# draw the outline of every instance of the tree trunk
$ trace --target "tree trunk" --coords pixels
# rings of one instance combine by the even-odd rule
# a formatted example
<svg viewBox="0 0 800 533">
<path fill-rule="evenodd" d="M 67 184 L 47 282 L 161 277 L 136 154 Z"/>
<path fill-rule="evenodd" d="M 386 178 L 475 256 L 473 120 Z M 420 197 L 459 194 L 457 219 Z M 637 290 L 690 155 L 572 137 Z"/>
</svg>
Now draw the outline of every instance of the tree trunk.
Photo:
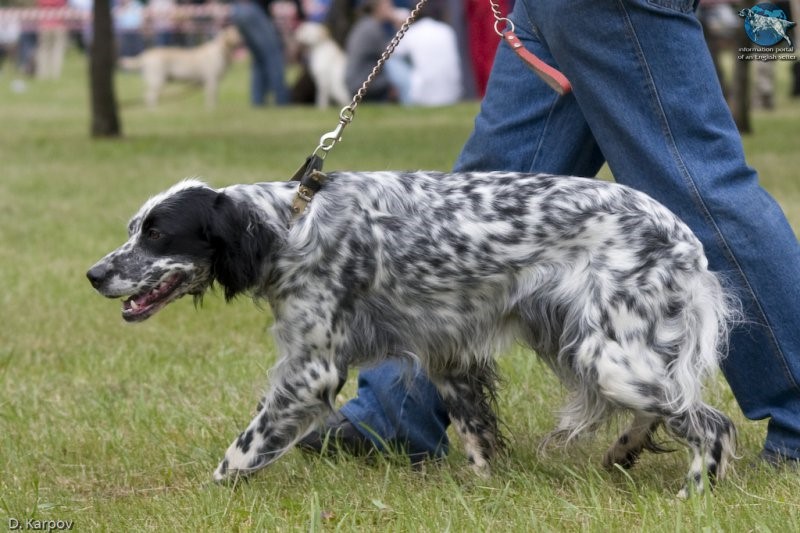
<svg viewBox="0 0 800 533">
<path fill-rule="evenodd" d="M 110 0 L 95 0 L 93 8 L 93 24 L 94 32 L 90 55 L 91 128 L 91 136 L 96 137 L 118 137 L 122 135 L 114 87 L 115 51 L 115 44 L 112 21 Z"/>
</svg>

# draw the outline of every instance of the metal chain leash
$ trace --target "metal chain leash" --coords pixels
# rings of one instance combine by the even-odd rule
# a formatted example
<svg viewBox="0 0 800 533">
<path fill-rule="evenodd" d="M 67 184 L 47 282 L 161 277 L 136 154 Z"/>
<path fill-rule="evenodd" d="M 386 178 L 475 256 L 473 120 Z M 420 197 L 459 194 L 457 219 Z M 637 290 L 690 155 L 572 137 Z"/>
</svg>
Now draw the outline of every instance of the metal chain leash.
<svg viewBox="0 0 800 533">
<path fill-rule="evenodd" d="M 319 144 L 311 155 L 324 159 L 327 154 L 341 139 L 344 128 L 354 119 L 356 109 L 363 99 L 370 85 L 381 71 L 385 63 L 392 54 L 428 0 L 419 0 L 397 32 L 388 44 L 370 73 L 354 95 L 350 104 L 341 109 L 339 115 L 339 123 L 334 130 L 321 136 Z"/>
<path fill-rule="evenodd" d="M 327 178 L 322 171 L 323 162 L 329 152 L 342 138 L 343 131 L 354 118 L 356 109 L 363 99 L 370 85 L 379 74 L 383 66 L 394 51 L 412 23 L 416 20 L 417 16 L 428 0 L 419 0 L 397 32 L 388 44 L 370 73 L 353 97 L 351 103 L 340 110 L 339 117 L 339 122 L 335 129 L 322 135 L 318 145 L 304 163 L 295 173 L 291 180 L 301 182 L 291 206 L 294 219 L 300 216 L 317 191 L 321 188 Z"/>
<path fill-rule="evenodd" d="M 303 212 L 315 193 L 319 191 L 326 179 L 326 175 L 322 172 L 323 162 L 330 150 L 341 140 L 344 129 L 352 122 L 357 108 L 365 96 L 370 85 L 378 75 L 428 0 L 419 0 L 416 5 L 388 44 L 370 73 L 354 95 L 350 104 L 340 110 L 338 124 L 335 129 L 322 135 L 317 147 L 295 173 L 291 180 L 300 182 L 296 196 L 292 203 L 292 212 L 296 218 Z M 560 95 L 568 93 L 571 89 L 570 83 L 562 73 L 544 62 L 526 49 L 516 35 L 513 22 L 508 18 L 503 16 L 499 3 L 495 0 L 488 0 L 495 19 L 494 30 L 529 67 Z"/>
<path fill-rule="evenodd" d="M 369 75 L 362 85 L 355 94 L 350 105 L 345 108 L 354 113 L 356 108 L 364 97 L 369 86 L 381 71 L 384 64 L 389 58 L 399 44 L 412 23 L 415 21 L 421 10 L 427 2 L 427 0 L 419 0 L 419 1 L 389 43 Z"/>
</svg>

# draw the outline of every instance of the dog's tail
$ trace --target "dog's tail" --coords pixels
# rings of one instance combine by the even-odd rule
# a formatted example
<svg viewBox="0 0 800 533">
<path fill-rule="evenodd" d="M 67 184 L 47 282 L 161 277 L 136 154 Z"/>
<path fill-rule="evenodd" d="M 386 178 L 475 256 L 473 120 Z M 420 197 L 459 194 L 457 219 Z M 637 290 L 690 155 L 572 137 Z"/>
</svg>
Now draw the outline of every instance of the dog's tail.
<svg viewBox="0 0 800 533">
<path fill-rule="evenodd" d="M 720 276 L 704 269 L 701 273 L 693 275 L 685 287 L 687 304 L 680 314 L 681 331 L 677 332 L 681 339 L 677 356 L 669 368 L 671 380 L 677 386 L 668 399 L 669 409 L 674 412 L 689 412 L 701 402 L 701 386 L 704 379 L 718 368 L 719 363 L 727 354 L 729 331 L 741 318 L 740 303 L 731 291 L 727 290 Z"/>
</svg>

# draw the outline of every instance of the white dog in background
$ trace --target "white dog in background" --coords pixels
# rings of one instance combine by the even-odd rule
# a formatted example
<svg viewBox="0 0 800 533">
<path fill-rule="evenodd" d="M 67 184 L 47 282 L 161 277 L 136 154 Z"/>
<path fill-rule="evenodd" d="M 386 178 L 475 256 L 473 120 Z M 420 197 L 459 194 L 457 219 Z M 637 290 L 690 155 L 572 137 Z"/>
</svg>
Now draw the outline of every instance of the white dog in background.
<svg viewBox="0 0 800 533">
<path fill-rule="evenodd" d="M 211 110 L 216 106 L 219 86 L 231 62 L 234 50 L 243 42 L 236 27 L 228 26 L 218 33 L 215 38 L 199 46 L 190 48 L 166 47 L 154 47 L 135 57 L 120 59 L 120 66 L 126 70 L 140 70 L 145 87 L 145 103 L 151 108 L 157 105 L 159 96 L 165 85 L 170 81 L 197 82 L 204 87 L 206 107 Z"/>
<path fill-rule="evenodd" d="M 345 81 L 346 56 L 344 52 L 332 38 L 324 25 L 312 22 L 303 22 L 297 29 L 295 33 L 296 41 L 307 49 L 309 69 L 316 86 L 316 107 L 325 109 L 331 103 L 346 105 L 350 100 Z"/>
</svg>

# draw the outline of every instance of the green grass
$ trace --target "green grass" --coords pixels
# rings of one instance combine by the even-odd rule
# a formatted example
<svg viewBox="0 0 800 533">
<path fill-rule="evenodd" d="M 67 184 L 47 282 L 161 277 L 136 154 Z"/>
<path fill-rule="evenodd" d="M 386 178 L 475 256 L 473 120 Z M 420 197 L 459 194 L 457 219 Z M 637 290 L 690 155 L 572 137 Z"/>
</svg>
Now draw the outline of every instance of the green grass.
<svg viewBox="0 0 800 533">
<path fill-rule="evenodd" d="M 336 112 L 307 109 L 250 109 L 246 104 L 246 67 L 238 64 L 224 86 L 219 110 L 205 112 L 200 93 L 174 89 L 156 112 L 141 107 L 137 77 L 121 76 L 118 83 L 126 138 L 118 141 L 89 140 L 85 64 L 73 55 L 62 82 L 32 83 L 22 95 L 9 90 L 9 71 L 0 72 L 0 435 L 0 529 L 9 517 L 74 520 L 76 530 L 243 531 L 301 530 L 488 531 L 800 531 L 800 475 L 770 471 L 753 464 L 764 435 L 764 424 L 745 421 L 721 378 L 712 383 L 712 402 L 733 414 L 741 432 L 740 459 L 735 474 L 713 494 L 684 502 L 674 499 L 687 466 L 685 452 L 643 458 L 641 465 L 629 473 L 601 471 L 597 465 L 616 428 L 567 452 L 556 450 L 544 458 L 536 454 L 537 443 L 551 428 L 563 391 L 548 371 L 527 352 L 515 349 L 501 360 L 506 382 L 499 405 L 510 435 L 511 449 L 488 482 L 474 478 L 457 446 L 446 462 L 415 472 L 390 459 L 371 465 L 355 460 L 329 461 L 293 452 L 246 483 L 234 488 L 210 484 L 210 474 L 233 437 L 247 423 L 276 351 L 267 330 L 271 315 L 243 298 L 227 306 L 218 294 L 208 295 L 200 312 L 188 300 L 175 303 L 149 322 L 131 327 L 119 319 L 119 304 L 96 296 L 83 276 L 87 267 L 124 239 L 126 221 L 146 197 L 187 176 L 200 176 L 214 185 L 285 178 L 294 171 L 322 134 L 336 126 Z M 478 105 L 468 104 L 446 109 L 418 110 L 364 106 L 327 163 L 329 169 L 449 168 L 469 131 Z M 755 115 L 756 134 L 744 139 L 751 163 L 760 170 L 765 185 L 781 201 L 795 228 L 800 227 L 800 150 L 800 102 L 779 100 L 779 112 Z M 353 394 L 352 379 L 342 396 Z"/>
</svg>

